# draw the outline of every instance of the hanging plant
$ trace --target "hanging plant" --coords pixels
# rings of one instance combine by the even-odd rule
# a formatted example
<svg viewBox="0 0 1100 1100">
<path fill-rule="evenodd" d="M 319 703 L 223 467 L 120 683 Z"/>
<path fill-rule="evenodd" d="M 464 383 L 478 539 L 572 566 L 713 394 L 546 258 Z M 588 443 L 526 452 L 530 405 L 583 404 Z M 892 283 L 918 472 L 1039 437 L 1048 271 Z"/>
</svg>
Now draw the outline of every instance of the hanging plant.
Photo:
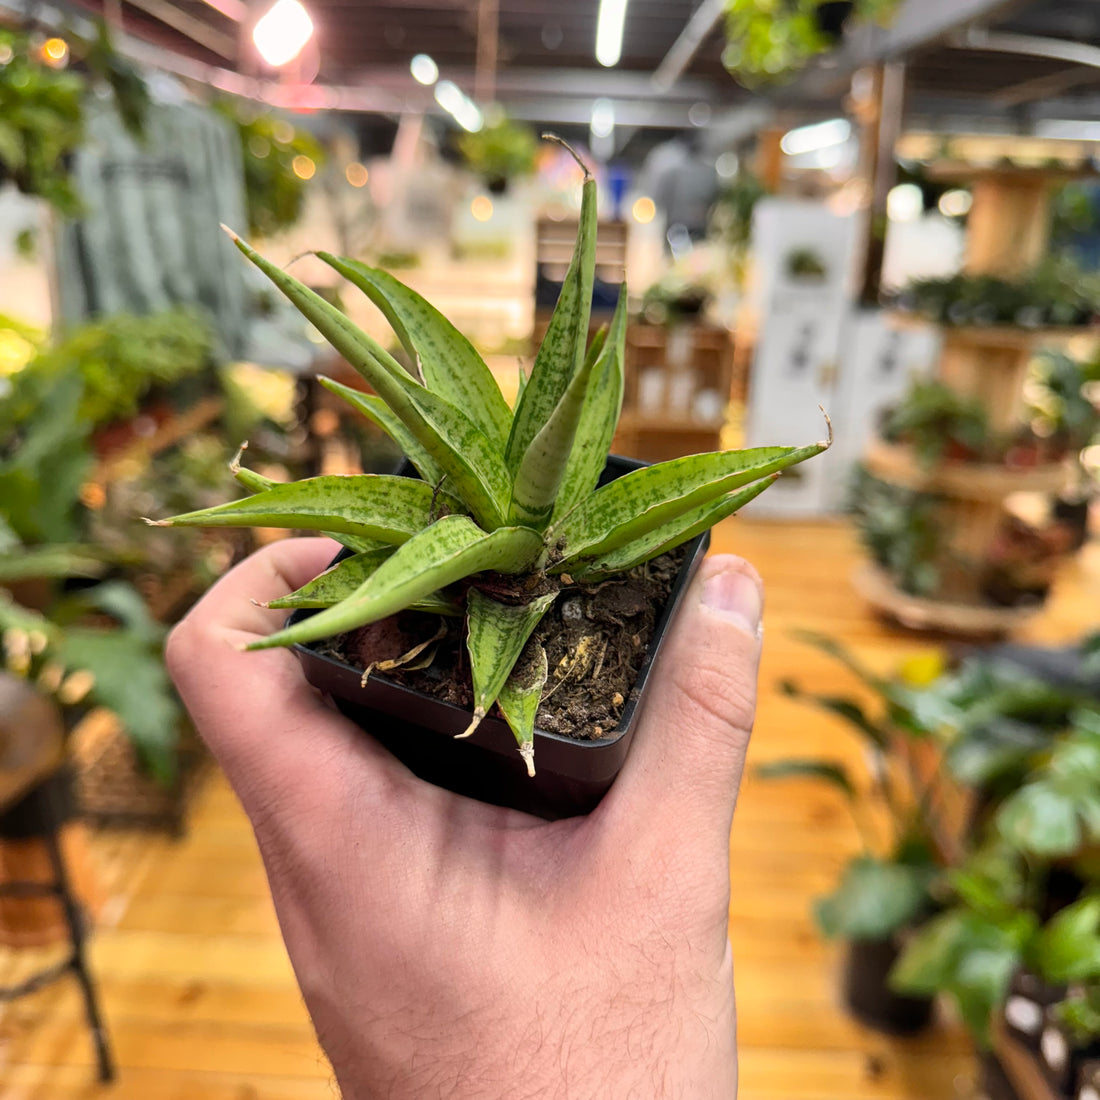
<svg viewBox="0 0 1100 1100">
<path fill-rule="evenodd" d="M 0 29 L 0 182 L 11 180 L 21 193 L 40 197 L 67 216 L 79 211 L 79 199 L 69 172 L 68 160 L 81 143 L 84 132 L 82 102 L 85 85 L 80 75 L 49 66 L 42 62 L 27 35 Z"/>
<path fill-rule="evenodd" d="M 537 140 L 532 130 L 501 113 L 477 132 L 463 133 L 456 142 L 466 165 L 471 171 L 482 178 L 491 192 L 503 193 L 511 180 L 528 176 L 534 172 L 537 149 Z"/>
<path fill-rule="evenodd" d="M 830 48 L 840 36 L 850 17 L 863 22 L 889 23 L 901 0 L 727 0 L 725 8 L 726 34 L 727 43 L 722 56 L 723 64 L 735 79 L 747 87 L 778 81 L 797 72 L 817 55 Z"/>
<path fill-rule="evenodd" d="M 261 111 L 253 105 L 230 99 L 223 99 L 215 103 L 215 108 L 237 125 L 242 150 L 244 180 L 250 234 L 266 239 L 294 226 L 300 218 L 304 207 L 307 182 L 326 159 L 325 149 L 310 133 L 296 127 L 286 119 Z"/>
</svg>

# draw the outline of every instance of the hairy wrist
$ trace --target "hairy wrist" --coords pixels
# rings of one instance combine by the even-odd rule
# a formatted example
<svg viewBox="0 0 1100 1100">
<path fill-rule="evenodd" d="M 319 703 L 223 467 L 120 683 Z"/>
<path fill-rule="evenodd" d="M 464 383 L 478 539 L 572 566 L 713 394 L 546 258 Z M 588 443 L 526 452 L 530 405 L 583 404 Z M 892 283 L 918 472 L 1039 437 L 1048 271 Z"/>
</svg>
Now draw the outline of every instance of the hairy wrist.
<svg viewBox="0 0 1100 1100">
<path fill-rule="evenodd" d="M 511 1010 L 506 1016 L 498 1005 L 452 1012 L 441 1006 L 422 1005 L 373 1020 L 363 1028 L 339 1027 L 339 1035 L 318 1032 L 333 1065 L 344 1100 L 570 1100 L 728 1100 L 736 1093 L 736 1042 L 732 976 L 726 965 L 721 975 L 684 982 L 679 974 L 654 972 L 632 982 L 611 983 L 550 982 L 531 999 L 505 1000 Z"/>
</svg>

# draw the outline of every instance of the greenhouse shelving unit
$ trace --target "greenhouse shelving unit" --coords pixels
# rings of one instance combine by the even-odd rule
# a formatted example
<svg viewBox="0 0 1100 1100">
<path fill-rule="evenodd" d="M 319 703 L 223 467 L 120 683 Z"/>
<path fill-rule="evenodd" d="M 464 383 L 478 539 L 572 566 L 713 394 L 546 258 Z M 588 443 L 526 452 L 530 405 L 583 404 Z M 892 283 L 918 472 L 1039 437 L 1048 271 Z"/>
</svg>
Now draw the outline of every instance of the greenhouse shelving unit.
<svg viewBox="0 0 1100 1100">
<path fill-rule="evenodd" d="M 943 553 L 958 561 L 985 561 L 1006 517 L 1005 502 L 1013 493 L 1030 492 L 1054 495 L 1066 484 L 1068 469 L 1064 462 L 1025 467 L 947 460 L 927 469 L 905 445 L 874 440 L 863 457 L 866 468 L 876 479 L 897 487 L 929 494 L 936 499 L 936 524 L 943 541 Z M 939 178 L 967 178 L 974 192 L 967 233 L 966 275 L 1024 276 L 1043 258 L 1047 245 L 1049 199 L 1052 185 L 1082 173 L 1026 168 L 969 169 L 952 163 L 930 173 Z M 1035 351 L 1093 331 L 1087 328 L 1030 328 L 1001 325 L 944 325 L 937 378 L 960 396 L 981 402 L 991 432 L 1007 435 L 1025 423 L 1025 383 Z M 961 635 L 994 635 L 1006 633 L 1040 610 L 1040 602 L 1008 607 L 983 601 L 978 591 L 944 593 L 931 598 L 902 590 L 885 568 L 870 562 L 857 570 L 852 580 L 857 590 L 876 610 L 911 628 Z"/>
</svg>

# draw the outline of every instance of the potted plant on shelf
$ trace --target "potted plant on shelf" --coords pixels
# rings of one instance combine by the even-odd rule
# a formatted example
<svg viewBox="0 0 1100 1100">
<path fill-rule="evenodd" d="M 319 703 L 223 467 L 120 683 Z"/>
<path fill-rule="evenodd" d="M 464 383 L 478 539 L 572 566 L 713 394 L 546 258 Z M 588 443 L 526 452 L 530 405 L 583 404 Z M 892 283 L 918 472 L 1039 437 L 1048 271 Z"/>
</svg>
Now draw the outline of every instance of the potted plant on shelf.
<svg viewBox="0 0 1100 1100">
<path fill-rule="evenodd" d="M 482 179 L 490 192 L 499 195 L 506 191 L 511 181 L 529 176 L 534 172 L 537 149 L 537 142 L 534 132 L 528 127 L 509 118 L 501 112 L 476 132 L 463 132 L 456 143 L 468 169 Z"/>
<path fill-rule="evenodd" d="M 257 646 L 295 645 L 308 677 L 422 776 L 455 790 L 552 817 L 589 810 L 617 774 L 632 734 L 634 711 L 671 608 L 655 613 L 672 592 L 672 606 L 704 549 L 707 529 L 762 491 L 779 472 L 821 452 L 829 443 L 701 454 L 646 468 L 607 456 L 621 406 L 626 291 L 610 326 L 586 347 L 594 270 L 596 184 L 586 171 L 576 252 L 530 378 L 523 380 L 514 413 L 472 345 L 426 301 L 381 270 L 325 253 L 317 255 L 379 304 L 410 357 L 410 371 L 333 307 L 238 239 L 238 248 L 276 284 L 376 391 L 376 397 L 324 382 L 389 432 L 422 478 L 376 475 L 319 478 L 278 485 L 238 467 L 237 477 L 255 495 L 235 503 L 155 522 L 175 526 L 278 526 L 332 533 L 346 548 L 331 570 L 271 606 L 297 610 L 288 625 Z M 664 579 L 664 592 L 643 587 L 647 577 Z M 615 637 L 613 620 L 634 626 Z"/>
<path fill-rule="evenodd" d="M 842 762 L 820 758 L 786 758 L 758 766 L 755 774 L 770 779 L 805 777 L 828 783 L 842 793 L 861 837 L 862 850 L 847 863 L 835 892 L 819 900 L 814 910 L 817 923 L 823 935 L 848 941 L 842 984 L 845 1003 L 854 1016 L 875 1029 L 894 1034 L 913 1034 L 930 1024 L 933 1006 L 931 997 L 900 994 L 890 988 L 888 978 L 906 937 L 934 911 L 930 887 L 937 871 L 935 835 L 928 790 L 912 790 L 911 781 L 898 773 L 892 742 L 894 737 L 923 732 L 912 711 L 912 689 L 874 675 L 834 641 L 806 633 L 802 638 L 840 660 L 878 698 L 881 713 L 873 716 L 855 697 L 806 693 L 789 681 L 780 686 L 789 697 L 805 700 L 841 718 L 858 737 L 869 757 L 870 784 L 863 790 Z M 884 836 L 878 824 L 883 816 L 888 823 Z"/>
<path fill-rule="evenodd" d="M 900 402 L 885 414 L 882 427 L 882 438 L 887 442 L 910 446 L 920 466 L 928 469 L 943 461 L 979 462 L 986 454 L 989 446 L 989 429 L 986 414 L 979 401 L 959 395 L 941 382 L 917 380 Z"/>
</svg>

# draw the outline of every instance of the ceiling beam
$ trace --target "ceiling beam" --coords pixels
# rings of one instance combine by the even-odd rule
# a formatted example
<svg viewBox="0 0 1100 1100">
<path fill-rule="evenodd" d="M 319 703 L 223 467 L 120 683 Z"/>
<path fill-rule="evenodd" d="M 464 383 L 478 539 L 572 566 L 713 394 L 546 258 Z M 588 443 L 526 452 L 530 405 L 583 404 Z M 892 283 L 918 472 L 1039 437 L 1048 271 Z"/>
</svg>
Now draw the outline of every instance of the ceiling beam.
<svg viewBox="0 0 1100 1100">
<path fill-rule="evenodd" d="M 1003 17 L 1023 6 L 1026 0 L 905 0 L 889 26 L 863 25 L 849 32 L 842 46 L 829 52 L 814 62 L 798 77 L 774 97 L 781 101 L 815 100 L 825 96 L 840 96 L 846 92 L 852 75 L 857 69 L 877 62 L 901 58 L 914 51 L 942 40 L 973 24 Z"/>
<path fill-rule="evenodd" d="M 1077 66 L 1043 76 L 1037 77 L 1014 84 L 993 96 L 993 102 L 1002 107 L 1013 107 L 1047 98 L 1077 86 L 1100 80 L 1100 72 L 1081 66 Z"/>
<path fill-rule="evenodd" d="M 128 3 L 182 34 L 204 48 L 229 61 L 235 61 L 237 53 L 237 42 L 235 38 L 218 30 L 202 20 L 178 8 L 168 0 L 127 0 Z"/>
<path fill-rule="evenodd" d="M 668 92 L 688 67 L 699 48 L 722 16 L 726 0 L 703 0 L 652 74 L 652 84 L 659 92 Z"/>
</svg>

